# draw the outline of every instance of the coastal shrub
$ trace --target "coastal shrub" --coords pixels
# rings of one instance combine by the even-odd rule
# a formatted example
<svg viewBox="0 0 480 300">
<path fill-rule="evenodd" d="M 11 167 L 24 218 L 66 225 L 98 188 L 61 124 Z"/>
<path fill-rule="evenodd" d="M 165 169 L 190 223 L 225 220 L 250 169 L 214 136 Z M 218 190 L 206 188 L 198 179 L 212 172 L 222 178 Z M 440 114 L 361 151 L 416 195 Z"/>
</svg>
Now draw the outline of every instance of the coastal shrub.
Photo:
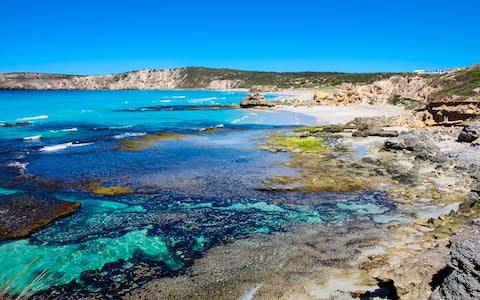
<svg viewBox="0 0 480 300">
<path fill-rule="evenodd" d="M 394 105 L 396 105 L 400 103 L 401 99 L 402 98 L 398 95 L 394 95 L 388 99 L 388 103 Z"/>
<path fill-rule="evenodd" d="M 434 94 L 434 96 L 439 97 L 450 95 L 467 96 L 465 97 L 473 96 L 477 94 L 474 90 L 480 87 L 480 69 L 473 68 L 471 69 L 460 71 L 456 74 L 455 79 L 452 83 L 450 83 L 444 88 L 440 91 Z"/>
</svg>

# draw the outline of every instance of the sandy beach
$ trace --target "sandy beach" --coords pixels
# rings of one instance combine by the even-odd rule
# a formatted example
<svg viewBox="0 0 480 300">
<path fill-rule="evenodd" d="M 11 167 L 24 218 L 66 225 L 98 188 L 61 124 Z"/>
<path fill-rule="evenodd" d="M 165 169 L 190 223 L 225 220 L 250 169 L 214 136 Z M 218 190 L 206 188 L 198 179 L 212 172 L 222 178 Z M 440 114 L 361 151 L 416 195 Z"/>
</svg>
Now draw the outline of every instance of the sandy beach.
<svg viewBox="0 0 480 300">
<path fill-rule="evenodd" d="M 301 106 L 278 105 L 275 109 L 303 114 L 311 116 L 315 118 L 319 125 L 338 124 L 343 124 L 351 121 L 358 117 L 384 117 L 405 116 L 409 113 L 402 106 L 398 106 L 386 104 L 378 104 L 374 105 L 364 104 L 351 104 L 349 105 L 327 105 Z M 272 93 L 271 93 L 278 97 L 274 100 L 282 100 L 282 101 L 290 99 L 309 100 L 313 99 L 316 90 L 308 89 L 302 89 L 300 90 L 290 90 Z M 267 95 L 270 93 L 264 93 Z"/>
</svg>

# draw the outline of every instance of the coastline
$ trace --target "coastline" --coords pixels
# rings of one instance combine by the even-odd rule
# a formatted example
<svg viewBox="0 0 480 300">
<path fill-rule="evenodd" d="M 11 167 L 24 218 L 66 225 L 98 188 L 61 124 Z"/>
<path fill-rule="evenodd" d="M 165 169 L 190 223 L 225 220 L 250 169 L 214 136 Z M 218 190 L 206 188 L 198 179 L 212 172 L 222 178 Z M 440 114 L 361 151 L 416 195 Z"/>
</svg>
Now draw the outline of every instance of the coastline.
<svg viewBox="0 0 480 300">
<path fill-rule="evenodd" d="M 429 281 L 448 261 L 448 242 L 453 233 L 463 230 L 462 225 L 445 233 L 445 220 L 458 218 L 450 210 L 461 211 L 462 199 L 468 192 L 471 184 L 470 171 L 455 161 L 459 169 L 448 167 L 452 160 L 442 158 L 440 154 L 455 155 L 468 150 L 468 145 L 460 144 L 456 141 L 459 129 L 427 129 L 426 143 L 439 147 L 441 153 L 432 153 L 431 149 L 422 144 L 424 129 L 408 128 L 408 123 L 397 121 L 408 117 L 409 112 L 400 106 L 381 104 L 352 104 L 346 105 L 281 106 L 272 110 L 303 114 L 315 117 L 322 130 L 334 130 L 318 136 L 308 129 L 288 132 L 301 138 L 320 138 L 333 141 L 331 150 L 324 153 L 304 153 L 298 149 L 260 149 L 287 152 L 293 157 L 285 165 L 301 171 L 300 175 L 307 179 L 324 176 L 334 178 L 340 182 L 347 180 L 346 192 L 350 192 L 353 177 L 364 177 L 372 180 L 372 185 L 368 185 L 368 191 L 381 191 L 391 197 L 392 202 L 406 218 L 380 218 L 333 229 L 329 226 L 295 223 L 286 227 L 284 232 L 276 232 L 267 235 L 259 234 L 218 245 L 204 252 L 183 275 L 150 279 L 145 286 L 129 291 L 128 298 L 148 298 L 157 293 L 160 286 L 166 298 L 185 293 L 184 298 L 201 295 L 211 298 L 219 298 L 224 295 L 260 299 L 282 298 L 295 299 L 300 297 L 313 298 L 325 298 L 331 295 L 346 297 L 374 292 L 377 288 L 376 277 L 381 280 L 380 285 L 391 280 L 397 293 L 411 293 L 403 299 L 424 299 L 429 286 Z M 389 131 L 410 131 L 414 138 L 414 145 L 421 148 L 409 151 L 407 146 L 397 149 L 385 149 L 386 141 L 397 141 L 401 146 L 402 134 L 396 140 L 383 136 L 352 136 L 363 127 L 369 128 L 374 127 L 385 128 Z M 279 93 L 283 99 L 308 99 L 312 94 L 311 90 L 288 90 Z M 431 262 L 425 254 L 434 251 L 436 260 Z M 414 277 L 415 272 L 422 274 L 422 280 Z M 413 281 L 414 289 L 408 290 Z M 277 191 L 265 189 L 266 193 Z M 410 260 L 417 262 L 412 266 Z"/>
</svg>

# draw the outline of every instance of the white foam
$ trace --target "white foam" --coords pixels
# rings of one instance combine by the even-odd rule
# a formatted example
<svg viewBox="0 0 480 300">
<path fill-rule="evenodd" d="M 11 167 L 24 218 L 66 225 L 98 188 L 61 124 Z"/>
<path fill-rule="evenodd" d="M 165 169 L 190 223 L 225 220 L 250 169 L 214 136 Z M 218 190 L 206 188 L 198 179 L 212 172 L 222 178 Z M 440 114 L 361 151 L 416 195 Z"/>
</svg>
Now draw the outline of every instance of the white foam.
<svg viewBox="0 0 480 300">
<path fill-rule="evenodd" d="M 108 127 L 108 129 L 124 129 L 133 127 L 133 125 L 125 125 L 123 126 L 118 126 Z"/>
<path fill-rule="evenodd" d="M 219 124 L 214 127 L 218 128 L 223 128 L 224 126 L 224 124 Z"/>
<path fill-rule="evenodd" d="M 186 98 L 186 96 L 172 96 L 173 99 L 182 99 Z"/>
<path fill-rule="evenodd" d="M 48 119 L 48 116 L 46 115 L 38 115 L 40 116 L 27 117 L 15 119 L 18 121 L 29 121 L 33 120 Z"/>
<path fill-rule="evenodd" d="M 13 167 L 19 169 L 20 172 L 23 173 L 28 165 L 28 163 L 27 162 L 23 163 L 16 161 L 14 161 L 7 164 L 8 167 Z"/>
<path fill-rule="evenodd" d="M 24 137 L 23 140 L 30 141 L 35 141 L 40 139 L 41 137 L 41 135 L 35 135 L 37 136 Z"/>
<path fill-rule="evenodd" d="M 244 116 L 241 117 L 241 118 L 233 120 L 232 123 L 235 124 L 236 124 L 248 118 L 248 116 L 246 115 Z"/>
<path fill-rule="evenodd" d="M 172 100 L 168 100 L 164 99 L 166 100 L 157 100 L 152 102 L 159 103 L 170 103 L 171 101 Z"/>
<path fill-rule="evenodd" d="M 146 136 L 145 135 L 147 134 L 144 132 L 138 133 L 134 132 L 132 133 L 126 133 L 113 136 L 113 138 L 118 139 L 122 139 L 130 137 Z"/>
<path fill-rule="evenodd" d="M 218 99 L 215 97 L 210 97 L 208 98 L 201 98 L 188 100 L 189 103 L 193 103 L 210 102 Z"/>
<path fill-rule="evenodd" d="M 73 132 L 78 131 L 78 128 L 66 128 L 68 129 L 55 130 L 51 130 L 49 131 L 53 133 L 64 132 Z"/>
<path fill-rule="evenodd" d="M 49 146 L 42 147 L 39 151 L 46 152 L 51 152 L 55 151 L 64 150 L 68 148 L 85 146 L 93 144 L 94 143 L 77 143 L 67 142 L 69 143 L 60 144 Z"/>
</svg>

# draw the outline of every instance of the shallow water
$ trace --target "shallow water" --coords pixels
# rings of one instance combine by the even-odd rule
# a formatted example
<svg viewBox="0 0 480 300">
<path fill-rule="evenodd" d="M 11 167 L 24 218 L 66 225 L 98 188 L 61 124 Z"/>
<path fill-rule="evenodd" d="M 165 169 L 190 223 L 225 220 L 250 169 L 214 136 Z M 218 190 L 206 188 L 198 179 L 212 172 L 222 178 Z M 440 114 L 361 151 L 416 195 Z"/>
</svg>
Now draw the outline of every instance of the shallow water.
<svg viewBox="0 0 480 300">
<path fill-rule="evenodd" d="M 268 234 L 296 223 L 309 223 L 321 226 L 341 226 L 347 223 L 372 221 L 382 223 L 398 218 L 393 205 L 380 193 L 302 193 L 298 192 L 268 193 L 256 191 L 264 179 L 279 175 L 293 175 L 296 171 L 283 166 L 290 156 L 285 153 L 270 153 L 258 150 L 256 144 L 273 131 L 301 124 L 312 124 L 314 120 L 306 116 L 284 112 L 234 109 L 168 110 L 137 110 L 151 105 L 174 106 L 213 106 L 238 104 L 246 94 L 241 92 L 199 91 L 179 91 L 120 91 L 0 92 L 0 123 L 31 122 L 26 126 L 0 128 L 0 197 L 18 193 L 34 193 L 38 197 L 53 196 L 60 200 L 81 202 L 81 208 L 72 216 L 59 220 L 28 238 L 0 243 L 0 265 L 3 285 L 13 278 L 12 293 L 28 286 L 38 276 L 42 277 L 29 289 L 37 291 L 52 289 L 63 293 L 103 291 L 104 287 L 118 286 L 114 293 L 123 292 L 156 277 L 171 276 L 188 267 L 205 251 L 217 245 L 258 234 Z M 86 186 L 91 183 L 126 187 L 132 190 L 131 194 L 106 197 L 93 195 Z"/>
</svg>

